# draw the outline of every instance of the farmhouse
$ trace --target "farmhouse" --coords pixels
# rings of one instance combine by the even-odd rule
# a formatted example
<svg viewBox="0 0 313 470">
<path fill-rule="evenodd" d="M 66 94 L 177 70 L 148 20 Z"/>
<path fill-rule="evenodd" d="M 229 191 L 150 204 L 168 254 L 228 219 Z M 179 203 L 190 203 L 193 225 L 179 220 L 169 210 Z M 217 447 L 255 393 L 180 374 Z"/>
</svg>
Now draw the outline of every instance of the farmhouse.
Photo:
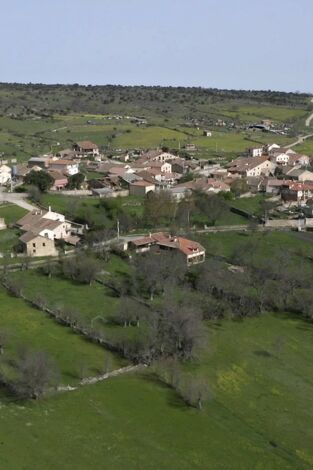
<svg viewBox="0 0 313 470">
<path fill-rule="evenodd" d="M 154 251 L 159 252 L 164 250 L 167 251 L 174 251 L 182 255 L 185 260 L 187 265 L 189 266 L 201 263 L 205 261 L 205 248 L 197 242 L 176 236 L 172 236 L 162 232 L 151 234 L 149 236 L 136 239 L 129 242 L 130 248 L 136 251 L 136 253 L 140 253 L 148 251 L 153 247 Z"/>
<path fill-rule="evenodd" d="M 236 159 L 229 163 L 226 167 L 230 173 L 248 177 L 249 176 L 253 176 L 268 175 L 273 173 L 276 167 L 274 163 L 270 161 L 268 156 L 262 156 L 260 157 L 240 157 Z"/>
<path fill-rule="evenodd" d="M 35 257 L 40 256 L 56 256 L 58 253 L 55 247 L 54 240 L 48 239 L 43 236 L 34 233 L 30 231 L 23 234 L 19 239 L 22 243 L 24 247 L 24 251 L 26 252 L 27 256 Z"/>
<path fill-rule="evenodd" d="M 65 217 L 61 214 L 54 212 L 50 209 L 47 211 L 36 210 L 27 214 L 19 220 L 17 221 L 17 225 L 23 232 L 28 232 L 45 237 L 51 240 L 60 239 L 67 239 L 71 234 L 71 224 L 65 220 Z"/>
<path fill-rule="evenodd" d="M 76 152 L 78 156 L 82 157 L 91 156 L 97 156 L 100 154 L 99 149 L 97 145 L 90 141 L 82 141 L 74 143 L 73 148 Z"/>
</svg>

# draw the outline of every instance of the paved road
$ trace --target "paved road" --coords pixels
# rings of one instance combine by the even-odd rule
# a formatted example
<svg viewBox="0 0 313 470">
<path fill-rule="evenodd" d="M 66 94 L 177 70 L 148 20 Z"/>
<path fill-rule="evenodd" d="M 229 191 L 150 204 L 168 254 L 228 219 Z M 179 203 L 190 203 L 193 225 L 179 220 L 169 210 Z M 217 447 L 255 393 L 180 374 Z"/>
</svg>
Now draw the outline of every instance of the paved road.
<svg viewBox="0 0 313 470">
<path fill-rule="evenodd" d="M 23 193 L 8 193 L 6 192 L 2 189 L 0 189 L 0 202 L 8 202 L 16 205 L 25 209 L 29 211 L 36 209 L 36 206 L 32 205 L 27 200 L 26 202 L 27 194 Z"/>
<path fill-rule="evenodd" d="M 287 148 L 291 148 L 297 145 L 301 144 L 306 140 L 313 137 L 313 134 L 308 134 L 310 135 L 300 136 L 298 137 L 297 141 L 295 141 L 294 143 L 284 146 Z M 312 117 L 313 119 L 313 114 Z"/>
</svg>

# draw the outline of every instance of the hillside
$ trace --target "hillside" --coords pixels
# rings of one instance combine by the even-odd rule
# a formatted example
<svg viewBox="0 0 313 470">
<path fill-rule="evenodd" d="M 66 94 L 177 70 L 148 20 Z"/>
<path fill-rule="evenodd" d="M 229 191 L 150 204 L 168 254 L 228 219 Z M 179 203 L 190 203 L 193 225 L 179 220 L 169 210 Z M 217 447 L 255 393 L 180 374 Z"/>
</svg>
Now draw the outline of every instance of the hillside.
<svg viewBox="0 0 313 470">
<path fill-rule="evenodd" d="M 290 143 L 292 138 L 305 128 L 305 119 L 312 107 L 309 95 L 303 94 L 261 91 L 242 91 L 195 88 L 131 87 L 112 86 L 44 85 L 0 84 L 0 153 L 3 158 L 16 158 L 20 161 L 26 160 L 31 156 L 54 151 L 60 148 L 70 147 L 75 140 L 90 139 L 99 145 L 102 151 L 108 154 L 133 148 L 148 148 L 162 146 L 176 149 L 181 148 L 187 143 L 194 143 L 198 151 L 197 155 L 203 158 L 210 158 L 218 156 L 230 158 L 256 143 L 268 141 L 269 135 L 260 131 L 247 130 L 248 125 L 266 120 L 270 120 L 276 128 L 287 126 L 289 130 L 286 135 L 272 136 L 270 138 L 283 145 Z M 203 137 L 203 130 L 208 128 L 213 131 L 212 138 Z"/>
</svg>

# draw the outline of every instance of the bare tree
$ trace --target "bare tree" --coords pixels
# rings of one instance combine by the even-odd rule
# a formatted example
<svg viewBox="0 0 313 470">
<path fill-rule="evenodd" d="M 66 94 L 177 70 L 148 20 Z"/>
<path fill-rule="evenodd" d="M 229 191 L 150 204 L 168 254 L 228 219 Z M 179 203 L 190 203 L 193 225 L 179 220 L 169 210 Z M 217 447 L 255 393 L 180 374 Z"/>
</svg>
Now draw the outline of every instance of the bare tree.
<svg viewBox="0 0 313 470">
<path fill-rule="evenodd" d="M 180 393 L 184 401 L 190 406 L 196 407 L 200 410 L 202 410 L 204 402 L 209 400 L 212 396 L 207 382 L 204 378 L 188 376 L 184 380 L 179 387 Z"/>
<path fill-rule="evenodd" d="M 38 399 L 51 387 L 57 384 L 59 377 L 59 372 L 55 362 L 47 353 L 40 351 L 25 351 L 20 353 L 15 363 L 15 367 L 17 374 L 17 378 L 13 385 L 15 391 L 18 396 L 22 398 L 33 398 Z"/>
</svg>

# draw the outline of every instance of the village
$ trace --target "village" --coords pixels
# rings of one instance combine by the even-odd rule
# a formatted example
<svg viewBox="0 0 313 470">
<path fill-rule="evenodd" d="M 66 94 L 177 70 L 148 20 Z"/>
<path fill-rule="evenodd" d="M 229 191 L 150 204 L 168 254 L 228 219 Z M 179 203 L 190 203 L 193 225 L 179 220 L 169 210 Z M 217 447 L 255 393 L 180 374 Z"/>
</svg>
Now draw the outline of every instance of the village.
<svg viewBox="0 0 313 470">
<path fill-rule="evenodd" d="M 275 218 L 269 214 L 262 222 L 267 227 L 302 230 L 313 228 L 312 217 L 313 183 L 312 157 L 297 153 L 291 148 L 284 148 L 274 143 L 250 148 L 240 156 L 224 164 L 196 159 L 191 152 L 183 157 L 165 148 L 143 151 L 131 151 L 109 158 L 103 155 L 97 145 L 90 141 L 73 143 L 73 147 L 53 154 L 31 157 L 27 163 L 9 165 L 5 161 L 0 168 L 0 182 L 3 191 L 16 192 L 34 177 L 41 175 L 49 179 L 49 193 L 68 195 L 75 197 L 97 197 L 101 199 L 136 197 L 145 198 L 154 193 L 159 194 L 164 191 L 177 203 L 189 199 L 193 193 L 202 193 L 208 195 L 229 195 L 236 198 L 253 198 L 260 193 L 270 201 L 275 201 Z M 66 220 L 65 215 L 54 211 L 49 207 L 44 210 L 40 208 L 32 211 L 16 223 L 21 232 L 20 241 L 22 245 L 21 252 L 33 257 L 44 256 L 55 256 L 59 253 L 56 244 L 60 246 L 60 240 L 71 246 L 79 246 L 88 226 Z M 190 242 L 190 247 L 186 248 L 186 240 L 181 243 L 168 233 L 158 237 L 145 236 L 131 242 L 129 246 L 135 248 L 138 253 L 156 245 L 169 248 L 175 248 L 185 256 L 188 264 L 192 261 L 196 263 L 204 261 L 204 248 L 194 242 Z M 213 134 L 209 131 L 204 131 L 209 138 Z M 127 243 L 123 249 L 129 249 Z M 6 226 L 3 219 L 2 227 Z"/>
</svg>

